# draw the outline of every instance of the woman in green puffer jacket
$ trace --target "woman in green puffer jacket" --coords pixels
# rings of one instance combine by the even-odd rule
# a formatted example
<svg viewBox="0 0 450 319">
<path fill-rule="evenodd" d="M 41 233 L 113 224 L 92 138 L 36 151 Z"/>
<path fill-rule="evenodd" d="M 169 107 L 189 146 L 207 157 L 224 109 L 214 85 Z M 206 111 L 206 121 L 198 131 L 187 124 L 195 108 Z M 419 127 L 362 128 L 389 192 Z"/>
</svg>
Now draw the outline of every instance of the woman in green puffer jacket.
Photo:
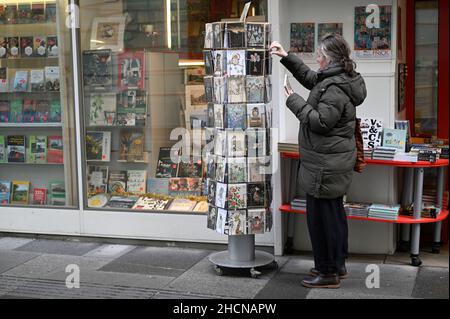
<svg viewBox="0 0 450 319">
<path fill-rule="evenodd" d="M 327 34 L 320 41 L 317 51 L 317 62 L 320 67 L 318 72 L 313 71 L 295 55 L 284 50 L 280 43 L 276 41 L 271 44 L 270 52 L 281 57 L 281 62 L 310 93 L 307 100 L 288 89 L 284 89 L 287 97 L 286 105 L 300 121 L 299 138 L 301 161 L 297 177 L 299 185 L 307 192 L 307 222 L 314 254 L 315 266 L 311 271 L 311 275 L 302 281 L 302 285 L 313 288 L 339 288 L 341 279 L 347 276 L 345 261 L 347 254 L 347 245 L 348 229 L 346 215 L 343 205 L 343 196 L 350 186 L 357 154 L 355 136 L 356 107 L 362 104 L 367 94 L 364 80 L 359 73 L 355 72 L 355 64 L 350 57 L 350 47 L 342 36 L 334 34 Z"/>
</svg>

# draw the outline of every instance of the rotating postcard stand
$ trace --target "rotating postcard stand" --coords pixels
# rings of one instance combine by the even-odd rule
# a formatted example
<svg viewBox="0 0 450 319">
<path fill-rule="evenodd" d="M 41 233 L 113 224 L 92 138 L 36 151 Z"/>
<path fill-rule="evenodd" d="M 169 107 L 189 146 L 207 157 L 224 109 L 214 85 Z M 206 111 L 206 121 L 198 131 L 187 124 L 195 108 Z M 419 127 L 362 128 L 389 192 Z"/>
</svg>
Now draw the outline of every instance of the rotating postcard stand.
<svg viewBox="0 0 450 319">
<path fill-rule="evenodd" d="M 204 82 L 206 99 L 208 103 L 207 112 L 206 138 L 211 150 L 207 156 L 207 174 L 208 204 L 209 208 L 207 227 L 221 234 L 228 235 L 228 250 L 210 255 L 209 259 L 215 266 L 216 272 L 221 276 L 225 268 L 250 269 L 251 277 L 256 278 L 261 274 L 256 268 L 272 264 L 277 267 L 274 256 L 268 253 L 255 250 L 255 235 L 270 231 L 272 226 L 272 214 L 269 208 L 271 203 L 271 152 L 270 147 L 271 109 L 269 104 L 271 100 L 271 82 L 270 78 L 272 63 L 268 49 L 270 44 L 271 29 L 270 24 L 261 22 L 246 22 L 244 18 L 247 12 L 245 8 L 241 20 L 210 23 L 206 24 L 204 57 L 205 63 L 205 75 Z"/>
</svg>

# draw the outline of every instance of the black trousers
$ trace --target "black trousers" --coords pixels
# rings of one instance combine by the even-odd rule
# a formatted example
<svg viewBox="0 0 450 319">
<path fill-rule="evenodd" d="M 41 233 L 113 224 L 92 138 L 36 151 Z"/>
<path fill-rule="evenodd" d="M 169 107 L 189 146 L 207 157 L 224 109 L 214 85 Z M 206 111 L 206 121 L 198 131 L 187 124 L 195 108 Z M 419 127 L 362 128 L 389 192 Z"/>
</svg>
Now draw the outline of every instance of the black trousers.
<svg viewBox="0 0 450 319">
<path fill-rule="evenodd" d="M 348 255 L 348 228 L 347 219 L 343 203 L 343 197 L 332 199 L 326 199 L 316 198 L 308 194 L 307 197 L 307 222 L 314 255 L 315 268 L 323 274 L 336 274 L 341 266 L 345 265 L 345 260 Z"/>
</svg>

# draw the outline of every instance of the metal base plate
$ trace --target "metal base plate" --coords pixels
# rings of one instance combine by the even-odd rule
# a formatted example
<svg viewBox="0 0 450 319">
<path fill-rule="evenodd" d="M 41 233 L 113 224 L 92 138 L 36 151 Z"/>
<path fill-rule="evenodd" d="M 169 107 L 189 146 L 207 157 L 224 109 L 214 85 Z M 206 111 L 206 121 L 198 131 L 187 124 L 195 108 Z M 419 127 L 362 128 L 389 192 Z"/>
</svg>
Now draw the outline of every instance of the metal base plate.
<svg viewBox="0 0 450 319">
<path fill-rule="evenodd" d="M 251 261 L 236 261 L 229 258 L 229 251 L 225 251 L 212 254 L 208 257 L 209 261 L 216 265 L 220 267 L 233 268 L 252 268 L 265 266 L 271 264 L 275 260 L 274 256 L 268 253 L 260 251 L 255 251 L 255 259 Z"/>
</svg>

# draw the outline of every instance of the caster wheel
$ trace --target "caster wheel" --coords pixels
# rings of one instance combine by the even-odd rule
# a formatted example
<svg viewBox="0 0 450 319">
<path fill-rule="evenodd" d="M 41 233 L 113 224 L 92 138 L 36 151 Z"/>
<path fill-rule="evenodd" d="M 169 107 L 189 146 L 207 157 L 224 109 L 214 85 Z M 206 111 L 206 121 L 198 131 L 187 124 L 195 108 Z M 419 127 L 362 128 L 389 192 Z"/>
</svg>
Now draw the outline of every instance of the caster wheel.
<svg viewBox="0 0 450 319">
<path fill-rule="evenodd" d="M 433 243 L 432 246 L 432 253 L 435 254 L 440 254 L 440 243 Z"/>
<path fill-rule="evenodd" d="M 221 267 L 217 266 L 215 266 L 215 271 L 218 276 L 222 276 L 223 274 L 223 269 Z"/>
<path fill-rule="evenodd" d="M 250 271 L 251 277 L 256 279 L 257 278 L 261 275 L 261 272 L 258 271 L 253 268 L 251 268 Z"/>
<path fill-rule="evenodd" d="M 418 257 L 411 257 L 411 265 L 417 267 L 421 265 L 422 263 L 421 259 L 417 256 Z"/>
</svg>

